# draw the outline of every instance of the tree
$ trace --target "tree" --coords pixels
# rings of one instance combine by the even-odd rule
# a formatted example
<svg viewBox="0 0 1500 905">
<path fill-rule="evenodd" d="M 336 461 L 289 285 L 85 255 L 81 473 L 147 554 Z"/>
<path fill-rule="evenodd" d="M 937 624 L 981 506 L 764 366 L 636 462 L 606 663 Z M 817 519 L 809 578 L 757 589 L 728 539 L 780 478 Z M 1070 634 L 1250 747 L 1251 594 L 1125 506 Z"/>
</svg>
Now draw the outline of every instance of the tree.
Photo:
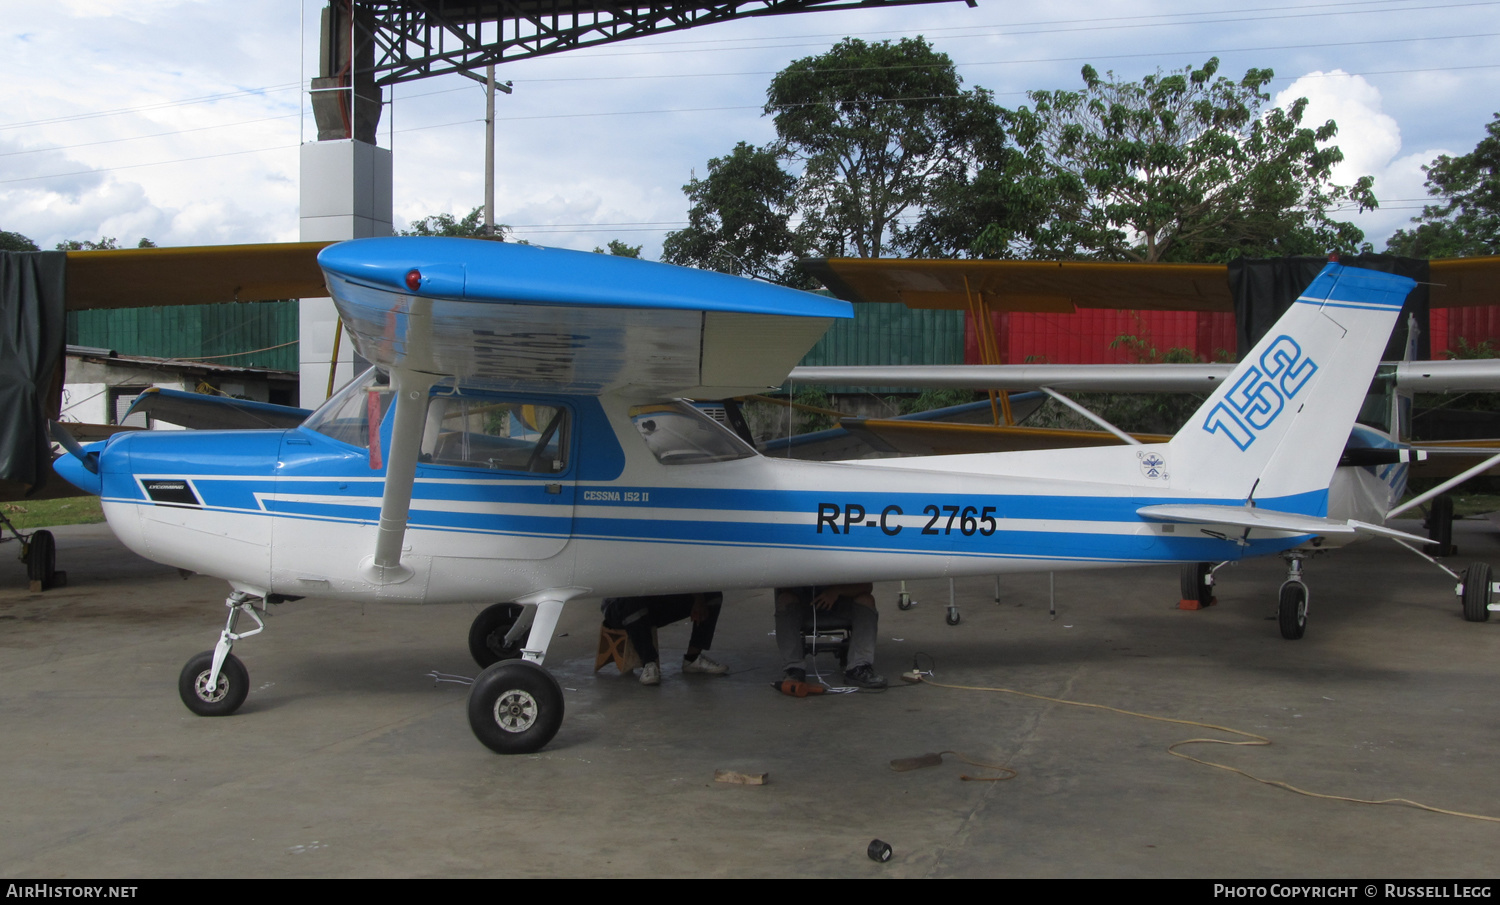
<svg viewBox="0 0 1500 905">
<path fill-rule="evenodd" d="M 872 44 L 848 37 L 825 54 L 796 61 L 772 79 L 764 112 L 774 118 L 778 139 L 761 149 L 741 141 L 729 155 L 711 160 L 704 180 L 693 178 L 684 189 L 690 200 L 689 226 L 666 237 L 662 260 L 803 286 L 812 284 L 795 266 L 796 259 L 809 254 L 879 256 L 893 247 L 909 247 L 913 237 L 901 218 L 923 207 L 939 182 L 953 183 L 1001 153 L 1006 143 L 998 108 L 983 89 L 964 91 L 951 60 L 919 38 Z M 785 161 L 800 169 L 800 176 L 782 167 Z"/>
<path fill-rule="evenodd" d="M 1443 155 L 1425 169 L 1428 194 L 1443 200 L 1438 204 L 1424 206 L 1422 215 L 1413 219 L 1414 229 L 1397 231 L 1388 242 L 1387 252 L 1425 258 L 1493 255 L 1500 254 L 1500 112 L 1486 127 L 1487 134 L 1469 154 L 1453 157 Z"/>
<path fill-rule="evenodd" d="M 13 251 L 17 252 L 34 251 L 40 251 L 39 247 L 29 238 L 19 233 L 15 232 L 0 230 L 0 251 Z"/>
<path fill-rule="evenodd" d="M 621 240 L 610 240 L 607 248 L 596 247 L 592 250 L 596 253 L 632 258 L 640 258 L 643 249 L 643 245 L 631 246 Z"/>
<path fill-rule="evenodd" d="M 1331 120 L 1315 128 L 1301 125 L 1308 101 L 1300 98 L 1287 108 L 1262 109 L 1270 97 L 1262 89 L 1274 77 L 1270 69 L 1251 69 L 1238 82 L 1216 75 L 1220 61 L 1212 57 L 1203 67 L 1153 74 L 1135 83 L 1100 77 L 1091 65 L 1082 67 L 1083 91 L 1031 91 L 1032 109 L 1023 108 L 1010 116 L 1010 125 L 1035 193 L 1046 201 L 1039 220 L 995 220 L 974 234 L 969 253 L 1006 256 L 1035 247 L 1049 256 L 1151 261 L 1223 261 L 1242 255 L 1356 253 L 1365 249 L 1361 230 L 1330 217 L 1328 212 L 1349 201 L 1367 209 L 1377 206 L 1369 176 L 1350 186 L 1333 185 L 1330 173 L 1344 157 L 1330 142 L 1338 128 Z M 984 188 L 983 172 L 973 182 Z"/>
<path fill-rule="evenodd" d="M 708 174 L 702 181 L 695 177 L 683 188 L 691 203 L 688 228 L 670 233 L 663 242 L 662 261 L 714 270 L 790 285 L 805 285 L 807 278 L 796 269 L 795 262 L 808 248 L 804 239 L 791 225 L 797 179 L 781 167 L 775 151 L 739 142 L 729 155 L 708 161 Z"/>
<path fill-rule="evenodd" d="M 1085 191 L 1073 180 L 1052 174 L 1035 137 L 1036 117 L 1001 109 L 1000 122 L 1013 140 L 1008 144 L 988 147 L 969 170 L 944 175 L 933 183 L 922 218 L 902 233 L 904 248 L 916 257 L 985 257 L 1067 259 L 1081 256 L 1074 227 Z"/>
<path fill-rule="evenodd" d="M 116 250 L 121 248 L 117 239 L 110 237 L 103 237 L 98 241 L 82 240 L 67 240 L 57 243 L 56 249 L 62 251 Z M 147 238 L 142 237 L 135 247 L 140 248 L 154 248 L 159 246 Z"/>
<path fill-rule="evenodd" d="M 848 37 L 824 54 L 795 61 L 774 77 L 768 89 L 765 114 L 773 116 L 778 136 L 774 149 L 780 157 L 803 165 L 794 198 L 804 221 L 802 229 L 824 253 L 879 257 L 898 236 L 901 215 L 924 204 L 935 181 L 965 172 L 974 162 L 977 148 L 991 149 L 1005 141 L 998 122 L 999 111 L 984 88 L 964 91 L 951 59 L 920 38 L 872 44 Z"/>
<path fill-rule="evenodd" d="M 457 219 L 451 214 L 444 213 L 429 216 L 413 222 L 408 230 L 397 230 L 396 235 L 403 236 L 440 236 L 491 239 L 503 242 L 512 229 L 507 225 L 495 223 L 495 234 L 491 236 L 484 233 L 484 205 L 475 208 L 461 219 Z"/>
</svg>

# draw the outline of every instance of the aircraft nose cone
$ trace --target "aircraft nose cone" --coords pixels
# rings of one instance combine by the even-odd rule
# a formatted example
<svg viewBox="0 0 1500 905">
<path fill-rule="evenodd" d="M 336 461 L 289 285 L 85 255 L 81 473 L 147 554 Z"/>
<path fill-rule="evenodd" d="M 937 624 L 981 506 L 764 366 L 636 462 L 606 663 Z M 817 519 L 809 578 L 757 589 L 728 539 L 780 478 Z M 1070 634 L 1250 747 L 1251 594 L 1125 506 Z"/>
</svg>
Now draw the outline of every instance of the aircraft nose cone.
<svg viewBox="0 0 1500 905">
<path fill-rule="evenodd" d="M 53 468 L 56 473 L 83 491 L 97 496 L 102 494 L 102 464 L 98 474 L 89 470 L 80 459 L 71 454 L 65 454 L 53 462 Z M 94 453 L 98 461 L 102 462 L 102 444 L 92 444 L 84 450 Z"/>
</svg>

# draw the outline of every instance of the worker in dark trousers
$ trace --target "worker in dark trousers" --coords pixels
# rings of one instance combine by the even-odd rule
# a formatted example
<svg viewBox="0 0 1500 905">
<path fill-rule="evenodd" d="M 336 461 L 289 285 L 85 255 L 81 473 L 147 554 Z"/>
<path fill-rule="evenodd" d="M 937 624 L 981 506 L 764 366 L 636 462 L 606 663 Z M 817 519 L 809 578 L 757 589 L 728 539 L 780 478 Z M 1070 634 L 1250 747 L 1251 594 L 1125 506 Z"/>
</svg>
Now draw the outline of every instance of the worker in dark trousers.
<svg viewBox="0 0 1500 905">
<path fill-rule="evenodd" d="M 603 602 L 604 624 L 607 628 L 624 630 L 643 663 L 639 683 L 650 686 L 660 685 L 661 671 L 653 630 L 690 618 L 693 626 L 688 648 L 684 656 L 682 670 L 683 674 L 726 675 L 728 668 L 708 657 L 706 652 L 711 646 L 723 598 L 719 591 L 689 594 L 607 598 Z"/>
</svg>

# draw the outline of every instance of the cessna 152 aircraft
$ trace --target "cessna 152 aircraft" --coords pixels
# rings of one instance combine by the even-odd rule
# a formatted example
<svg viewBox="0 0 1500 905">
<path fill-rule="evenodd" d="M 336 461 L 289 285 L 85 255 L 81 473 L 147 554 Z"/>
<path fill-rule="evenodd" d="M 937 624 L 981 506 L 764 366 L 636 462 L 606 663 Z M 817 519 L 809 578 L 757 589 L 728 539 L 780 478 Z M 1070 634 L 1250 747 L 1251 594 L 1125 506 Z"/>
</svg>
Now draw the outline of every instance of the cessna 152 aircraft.
<svg viewBox="0 0 1500 905">
<path fill-rule="evenodd" d="M 1411 280 L 1330 264 L 1171 441 L 1144 445 L 833 463 L 768 459 L 681 400 L 724 398 L 777 384 L 848 303 L 734 277 L 603 255 L 458 239 L 362 239 L 330 246 L 318 255 L 329 288 L 359 353 L 376 365 L 294 429 L 121 434 L 59 461 L 58 472 L 101 498 L 110 525 L 128 547 L 154 560 L 229 580 L 228 620 L 216 647 L 189 660 L 178 685 L 186 706 L 203 715 L 231 714 L 247 697 L 248 673 L 230 648 L 264 628 L 256 606 L 318 596 L 418 603 L 502 600 L 475 619 L 470 646 L 484 668 L 472 686 L 467 715 L 480 742 L 501 753 L 535 752 L 553 737 L 563 719 L 562 689 L 542 666 L 562 605 L 575 598 L 1166 563 L 1220 562 L 1377 534 L 1422 543 L 1427 539 L 1328 513 L 1329 483 Z M 1283 627 L 1305 620 L 1307 589 L 1295 569 L 1279 595 Z M 1480 606 L 1489 606 L 1488 575 L 1470 584 Z"/>
</svg>

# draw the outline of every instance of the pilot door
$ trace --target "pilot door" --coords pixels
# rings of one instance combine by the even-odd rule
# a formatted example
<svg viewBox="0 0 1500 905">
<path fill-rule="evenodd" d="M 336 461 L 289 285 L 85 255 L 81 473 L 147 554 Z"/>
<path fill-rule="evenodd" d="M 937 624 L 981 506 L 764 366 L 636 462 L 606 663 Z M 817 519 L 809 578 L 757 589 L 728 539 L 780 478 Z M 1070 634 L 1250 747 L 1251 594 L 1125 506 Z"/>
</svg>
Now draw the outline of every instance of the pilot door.
<svg viewBox="0 0 1500 905">
<path fill-rule="evenodd" d="M 434 567 L 440 559 L 544 559 L 558 554 L 571 538 L 574 514 L 574 414 L 564 402 L 553 398 L 487 395 L 441 387 L 430 396 L 414 486 L 409 530 L 421 534 L 412 543 L 434 557 Z"/>
</svg>

